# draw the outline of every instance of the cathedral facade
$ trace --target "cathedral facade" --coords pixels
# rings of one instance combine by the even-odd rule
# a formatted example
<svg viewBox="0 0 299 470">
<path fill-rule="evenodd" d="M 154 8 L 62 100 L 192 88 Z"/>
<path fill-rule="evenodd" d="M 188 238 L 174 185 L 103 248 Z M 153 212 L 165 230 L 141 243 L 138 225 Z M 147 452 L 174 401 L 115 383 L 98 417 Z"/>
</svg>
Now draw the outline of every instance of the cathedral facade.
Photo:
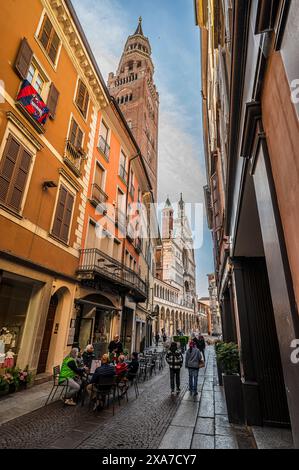
<svg viewBox="0 0 299 470">
<path fill-rule="evenodd" d="M 162 243 L 156 250 L 155 306 L 158 319 L 157 329 L 166 331 L 167 336 L 175 335 L 178 331 L 182 331 L 187 335 L 198 329 L 198 319 L 196 295 L 196 268 L 193 245 L 192 234 L 185 211 L 185 204 L 181 195 L 176 213 L 168 197 L 162 212 Z"/>
</svg>

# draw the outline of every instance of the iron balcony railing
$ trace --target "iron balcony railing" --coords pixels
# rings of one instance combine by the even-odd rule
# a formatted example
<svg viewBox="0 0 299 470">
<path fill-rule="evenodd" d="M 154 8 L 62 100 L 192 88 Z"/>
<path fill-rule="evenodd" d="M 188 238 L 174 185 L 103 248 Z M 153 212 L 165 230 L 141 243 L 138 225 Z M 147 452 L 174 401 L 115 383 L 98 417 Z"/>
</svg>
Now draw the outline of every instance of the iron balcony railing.
<svg viewBox="0 0 299 470">
<path fill-rule="evenodd" d="M 91 202 L 94 204 L 102 204 L 104 205 L 108 199 L 108 195 L 102 190 L 98 184 L 94 183 L 92 185 L 91 198 Z"/>
<path fill-rule="evenodd" d="M 147 297 L 147 285 L 145 281 L 143 281 L 139 275 L 121 263 L 100 250 L 95 248 L 91 248 L 89 249 L 84 249 L 80 250 L 80 259 L 78 271 L 78 275 L 80 279 L 92 279 L 97 275 L 123 287 L 126 287 L 132 291 L 138 299 L 140 301 L 145 301 Z"/>
<path fill-rule="evenodd" d="M 99 141 L 98 148 L 99 150 L 103 155 L 106 160 L 109 161 L 110 149 L 110 147 L 107 142 L 103 137 L 104 136 L 100 136 Z"/>
<path fill-rule="evenodd" d="M 128 174 L 124 166 L 122 165 L 120 165 L 119 170 L 119 175 L 123 181 L 127 184 Z"/>
<path fill-rule="evenodd" d="M 77 148 L 70 140 L 66 140 L 66 145 L 64 157 L 64 161 L 69 168 L 78 176 L 81 176 L 82 162 L 86 159 L 86 155 L 82 148 Z"/>
</svg>

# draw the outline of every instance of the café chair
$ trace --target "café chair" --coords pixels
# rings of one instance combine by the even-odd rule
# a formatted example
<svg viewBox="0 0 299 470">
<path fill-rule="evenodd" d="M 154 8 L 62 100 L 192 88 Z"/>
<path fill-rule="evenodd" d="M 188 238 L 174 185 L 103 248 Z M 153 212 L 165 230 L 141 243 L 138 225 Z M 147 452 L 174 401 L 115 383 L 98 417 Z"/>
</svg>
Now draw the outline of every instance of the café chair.
<svg viewBox="0 0 299 470">
<path fill-rule="evenodd" d="M 68 379 L 66 379 L 61 385 L 59 382 L 60 369 L 60 365 L 58 365 L 53 367 L 53 383 L 52 388 L 48 396 L 44 406 L 46 406 L 49 402 L 53 400 L 59 387 L 61 388 L 61 392 L 59 397 L 63 397 L 64 400 L 67 391 L 68 385 Z"/>
</svg>

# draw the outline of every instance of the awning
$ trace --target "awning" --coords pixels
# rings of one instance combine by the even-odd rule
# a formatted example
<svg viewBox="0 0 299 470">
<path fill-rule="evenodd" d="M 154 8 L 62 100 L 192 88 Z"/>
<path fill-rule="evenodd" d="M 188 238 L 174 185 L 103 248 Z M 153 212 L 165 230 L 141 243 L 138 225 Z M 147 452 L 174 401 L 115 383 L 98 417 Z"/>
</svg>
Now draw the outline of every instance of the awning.
<svg viewBox="0 0 299 470">
<path fill-rule="evenodd" d="M 117 307 L 103 304 L 90 301 L 82 299 L 77 299 L 76 298 L 75 303 L 78 304 L 92 305 L 92 306 L 107 310 L 116 311 L 120 311 L 123 309 Z"/>
</svg>

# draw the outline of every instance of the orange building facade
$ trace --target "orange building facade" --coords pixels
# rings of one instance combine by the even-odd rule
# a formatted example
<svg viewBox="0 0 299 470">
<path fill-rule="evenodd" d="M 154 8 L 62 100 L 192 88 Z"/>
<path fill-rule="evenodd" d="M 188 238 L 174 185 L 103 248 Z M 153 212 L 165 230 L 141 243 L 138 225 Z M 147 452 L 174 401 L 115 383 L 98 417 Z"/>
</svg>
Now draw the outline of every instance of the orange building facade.
<svg viewBox="0 0 299 470">
<path fill-rule="evenodd" d="M 0 26 L 6 45 L 0 54 L 1 83 L 0 126 L 0 321 L 1 338 L 0 369 L 8 350 L 12 350 L 16 364 L 21 367 L 28 366 L 36 374 L 51 372 L 53 366 L 59 364 L 74 343 L 85 348 L 87 342 L 99 339 L 107 343 L 112 335 L 131 322 L 131 333 L 126 335 L 130 346 L 135 341 L 134 316 L 137 302 L 147 302 L 149 261 L 142 254 L 146 246 L 140 245 L 139 237 L 127 238 L 127 213 L 132 202 L 145 200 L 151 188 L 138 148 L 118 108 L 109 94 L 71 3 L 67 0 L 31 0 L 29 9 L 27 2 L 19 1 L 3 5 Z M 111 274 L 97 275 L 103 254 Z M 109 320 L 103 315 L 96 315 L 99 308 L 108 313 Z M 90 249 L 91 262 L 84 250 Z M 128 317 L 122 315 L 131 307 Z"/>
</svg>

